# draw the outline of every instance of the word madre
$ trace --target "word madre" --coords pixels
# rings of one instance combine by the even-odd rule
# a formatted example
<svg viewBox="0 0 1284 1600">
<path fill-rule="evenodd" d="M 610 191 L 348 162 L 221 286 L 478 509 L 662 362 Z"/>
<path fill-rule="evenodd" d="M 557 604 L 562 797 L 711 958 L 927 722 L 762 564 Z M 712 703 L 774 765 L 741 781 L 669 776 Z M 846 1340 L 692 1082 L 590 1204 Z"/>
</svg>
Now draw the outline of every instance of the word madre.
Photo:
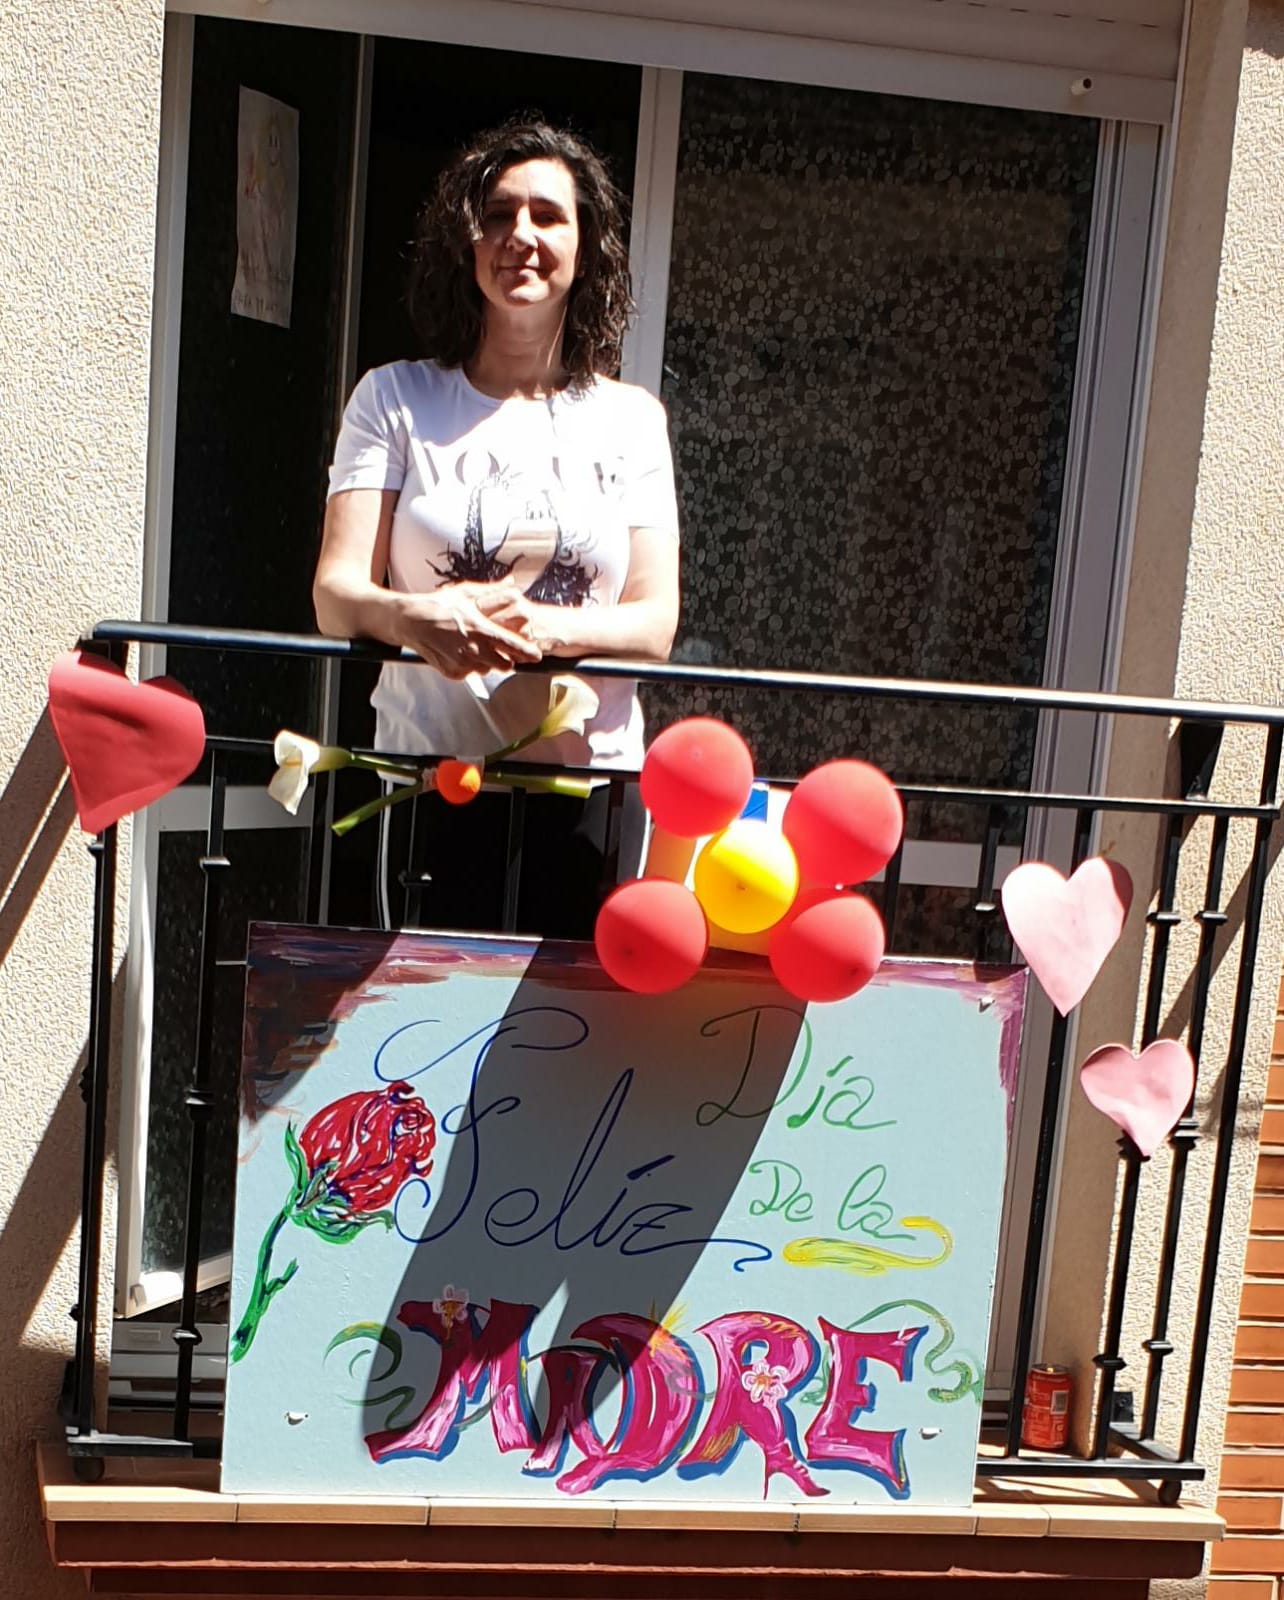
<svg viewBox="0 0 1284 1600">
<path fill-rule="evenodd" d="M 908 1498 L 910 1485 L 904 1450 L 904 1431 L 860 1427 L 856 1419 L 873 1411 L 876 1391 L 867 1371 L 874 1363 L 905 1383 L 912 1378 L 914 1351 L 926 1327 L 886 1331 L 846 1330 L 819 1318 L 820 1340 L 787 1316 L 742 1310 L 718 1317 L 697 1330 L 713 1351 L 714 1381 L 708 1393 L 693 1348 L 658 1322 L 630 1313 L 597 1316 L 575 1328 L 570 1343 L 530 1356 L 526 1348 L 537 1307 L 494 1300 L 487 1314 L 474 1304 L 407 1301 L 398 1320 L 440 1345 L 440 1363 L 432 1393 L 419 1415 L 406 1426 L 372 1433 L 365 1442 L 375 1463 L 410 1457 L 442 1460 L 456 1447 L 462 1431 L 488 1410 L 494 1443 L 501 1452 L 526 1451 L 523 1473 L 555 1477 L 557 1489 L 571 1495 L 590 1491 L 613 1479 L 649 1479 L 671 1470 L 684 1480 L 725 1471 L 746 1444 L 762 1454 L 765 1497 L 773 1476 L 782 1475 L 807 1497 L 828 1494 L 812 1470 L 847 1469 L 869 1475 L 895 1499 Z M 801 1440 L 790 1402 L 822 1365 L 828 1374 L 819 1410 Z M 610 1373 L 622 1390 L 616 1427 L 604 1438 L 593 1417 L 595 1391 Z M 532 1368 L 542 1371 L 548 1412 L 542 1425 L 535 1414 L 528 1382 Z"/>
</svg>

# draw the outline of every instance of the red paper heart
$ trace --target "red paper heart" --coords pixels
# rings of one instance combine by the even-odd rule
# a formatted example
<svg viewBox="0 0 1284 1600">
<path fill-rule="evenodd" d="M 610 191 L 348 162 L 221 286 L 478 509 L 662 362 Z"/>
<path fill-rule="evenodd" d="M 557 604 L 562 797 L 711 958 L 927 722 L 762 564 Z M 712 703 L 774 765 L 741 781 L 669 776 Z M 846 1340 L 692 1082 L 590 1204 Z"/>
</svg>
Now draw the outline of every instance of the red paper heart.
<svg viewBox="0 0 1284 1600">
<path fill-rule="evenodd" d="M 1083 998 L 1120 935 L 1132 900 L 1132 880 L 1124 867 L 1099 856 L 1084 862 L 1067 881 L 1055 868 L 1043 863 L 1025 863 L 1014 870 L 1002 884 L 1002 907 L 1012 937 L 1057 1010 L 1065 1015 Z"/>
<path fill-rule="evenodd" d="M 1090 1102 L 1132 1138 L 1143 1157 L 1150 1157 L 1174 1127 L 1190 1099 L 1195 1081 L 1195 1066 L 1188 1050 L 1179 1041 L 1163 1039 L 1151 1043 L 1138 1057 L 1124 1045 L 1111 1044 L 1094 1051 L 1083 1064 L 1080 1075 L 1082 1087 Z"/>
<path fill-rule="evenodd" d="M 98 656 L 73 650 L 59 656 L 48 675 L 49 705 L 55 731 L 66 758 L 81 826 L 94 834 L 171 791 L 192 773 L 204 755 L 206 728 L 200 705 L 180 683 L 166 676 L 134 684 L 120 667 Z"/>
</svg>

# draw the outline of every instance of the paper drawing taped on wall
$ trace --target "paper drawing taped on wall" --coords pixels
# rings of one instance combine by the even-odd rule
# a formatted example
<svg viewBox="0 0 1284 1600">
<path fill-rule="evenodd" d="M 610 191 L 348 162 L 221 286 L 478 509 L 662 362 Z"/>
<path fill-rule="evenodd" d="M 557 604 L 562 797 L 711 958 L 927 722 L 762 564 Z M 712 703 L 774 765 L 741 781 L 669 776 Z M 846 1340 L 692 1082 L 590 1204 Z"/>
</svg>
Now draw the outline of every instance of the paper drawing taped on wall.
<svg viewBox="0 0 1284 1600">
<path fill-rule="evenodd" d="M 236 195 L 237 263 L 230 310 L 236 315 L 289 328 L 291 320 L 299 195 L 299 110 L 258 91 L 242 86 L 239 91 Z"/>
<path fill-rule="evenodd" d="M 892 962 L 852 1001 L 810 1008 L 783 993 L 750 958 L 727 953 L 679 993 L 659 999 L 619 992 L 583 946 L 259 926 L 251 935 L 224 1477 L 228 1490 L 560 1498 L 970 1501 L 1007 1137 L 1018 1055 L 1024 974 L 955 963 Z"/>
</svg>

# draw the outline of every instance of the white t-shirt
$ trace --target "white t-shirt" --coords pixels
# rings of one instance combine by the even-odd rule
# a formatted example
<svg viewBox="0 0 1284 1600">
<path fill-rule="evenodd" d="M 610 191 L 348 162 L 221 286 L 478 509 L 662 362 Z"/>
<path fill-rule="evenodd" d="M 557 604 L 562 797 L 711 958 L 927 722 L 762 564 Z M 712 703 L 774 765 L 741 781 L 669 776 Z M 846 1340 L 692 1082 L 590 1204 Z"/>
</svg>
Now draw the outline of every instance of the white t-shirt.
<svg viewBox="0 0 1284 1600">
<path fill-rule="evenodd" d="M 425 361 L 403 361 L 370 371 L 360 380 L 346 407 L 330 473 L 329 494 L 354 489 L 399 490 L 390 539 L 388 585 L 402 592 L 425 592 L 456 581 L 488 581 L 509 576 L 535 600 L 576 606 L 618 602 L 628 575 L 631 529 L 646 527 L 679 536 L 672 463 L 664 407 L 645 390 L 606 379 L 541 400 L 495 399 L 477 390 L 461 371 Z M 521 688 L 506 689 L 500 716 L 490 698 L 513 673 L 493 672 L 450 681 L 426 665 L 385 664 L 371 702 L 378 713 L 377 747 L 390 753 L 484 757 L 537 727 L 547 705 L 547 680 L 536 674 L 518 675 Z M 600 710 L 586 730 L 593 765 L 636 767 L 641 762 L 644 733 L 634 682 L 594 678 Z M 583 742 L 562 739 L 528 747 L 525 759 L 584 761 Z"/>
</svg>

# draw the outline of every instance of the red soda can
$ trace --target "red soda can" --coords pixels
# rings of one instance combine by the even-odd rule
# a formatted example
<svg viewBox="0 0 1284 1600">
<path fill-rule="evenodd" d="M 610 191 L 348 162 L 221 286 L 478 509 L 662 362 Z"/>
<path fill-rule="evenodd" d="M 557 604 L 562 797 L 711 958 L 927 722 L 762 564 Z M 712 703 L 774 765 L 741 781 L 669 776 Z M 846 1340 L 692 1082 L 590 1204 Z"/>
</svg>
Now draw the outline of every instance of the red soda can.
<svg viewBox="0 0 1284 1600">
<path fill-rule="evenodd" d="M 1031 1368 L 1027 1377 L 1022 1422 L 1022 1443 L 1029 1448 L 1048 1451 L 1064 1448 L 1068 1441 L 1072 1381 L 1067 1367 L 1053 1365 L 1039 1365 Z"/>
</svg>

